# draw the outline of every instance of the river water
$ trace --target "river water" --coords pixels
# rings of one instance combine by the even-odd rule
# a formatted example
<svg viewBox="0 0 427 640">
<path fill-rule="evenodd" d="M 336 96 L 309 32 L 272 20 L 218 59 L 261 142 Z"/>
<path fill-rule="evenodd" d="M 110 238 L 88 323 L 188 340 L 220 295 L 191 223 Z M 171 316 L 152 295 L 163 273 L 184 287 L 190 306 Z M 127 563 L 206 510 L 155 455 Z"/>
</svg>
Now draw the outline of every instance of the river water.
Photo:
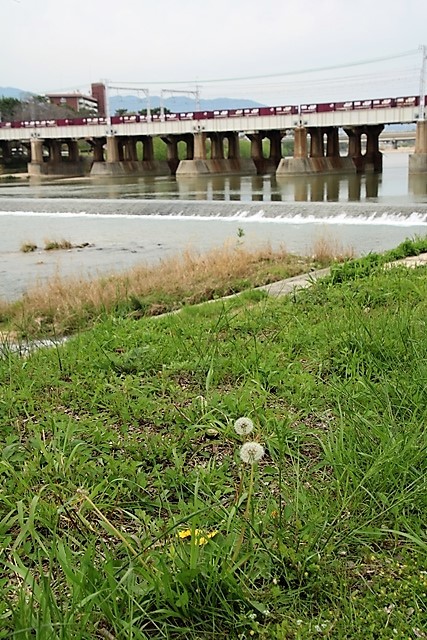
<svg viewBox="0 0 427 640">
<path fill-rule="evenodd" d="M 189 178 L 149 178 L 81 179 L 3 182 L 0 186 L 0 299 L 15 300 L 35 283 L 42 282 L 56 274 L 90 276 L 120 271 L 139 263 L 153 263 L 187 249 L 204 251 L 239 239 L 249 247 L 269 244 L 275 248 L 283 246 L 292 253 L 310 254 L 316 241 L 323 238 L 344 249 L 351 249 L 358 255 L 392 248 L 405 239 L 427 233 L 427 176 L 408 179 L 408 153 L 391 152 L 384 155 L 384 169 L 382 175 L 353 175 L 277 178 L 273 176 L 220 176 Z M 76 245 L 90 243 L 87 247 L 61 251 L 45 251 L 44 247 L 47 240 L 57 241 L 65 239 Z M 19 250 L 27 241 L 36 244 L 38 249 L 30 254 Z"/>
</svg>

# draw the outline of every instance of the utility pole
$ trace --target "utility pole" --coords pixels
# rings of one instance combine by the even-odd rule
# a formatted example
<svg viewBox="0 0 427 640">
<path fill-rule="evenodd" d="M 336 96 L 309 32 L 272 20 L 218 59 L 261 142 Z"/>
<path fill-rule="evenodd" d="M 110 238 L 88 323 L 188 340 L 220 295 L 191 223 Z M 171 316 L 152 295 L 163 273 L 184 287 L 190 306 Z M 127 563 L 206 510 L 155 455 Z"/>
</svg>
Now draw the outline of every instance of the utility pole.
<svg viewBox="0 0 427 640">
<path fill-rule="evenodd" d="M 106 131 L 107 136 L 113 136 L 114 134 L 112 127 L 111 118 L 110 106 L 109 101 L 109 81 L 105 79 L 103 81 L 105 89 L 105 113 L 107 129 L 107 133 Z"/>
<path fill-rule="evenodd" d="M 195 101 L 195 110 L 198 111 L 200 110 L 200 89 L 196 84 L 196 90 L 167 89 L 162 89 L 160 93 L 160 114 L 163 118 L 165 114 L 164 100 L 164 96 L 166 93 L 170 94 L 189 95 L 194 97 Z"/>
<path fill-rule="evenodd" d="M 420 48 L 422 56 L 421 68 L 420 81 L 420 86 L 419 109 L 420 113 L 419 114 L 419 120 L 425 120 L 425 101 L 426 85 L 425 81 L 426 69 L 426 46 L 421 44 L 419 48 Z"/>
</svg>

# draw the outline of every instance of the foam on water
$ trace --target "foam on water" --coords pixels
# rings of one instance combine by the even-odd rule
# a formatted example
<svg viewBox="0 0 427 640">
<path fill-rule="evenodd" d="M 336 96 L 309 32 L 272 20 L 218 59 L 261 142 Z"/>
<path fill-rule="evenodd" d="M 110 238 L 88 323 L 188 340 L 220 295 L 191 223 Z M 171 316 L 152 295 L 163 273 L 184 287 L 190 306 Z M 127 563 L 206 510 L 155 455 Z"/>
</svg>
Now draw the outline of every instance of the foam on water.
<svg viewBox="0 0 427 640">
<path fill-rule="evenodd" d="M 66 218 L 86 217 L 91 218 L 113 218 L 132 219 L 136 217 L 149 220 L 164 219 L 190 221 L 201 221 L 217 220 L 234 222 L 241 220 L 246 222 L 288 224 L 371 225 L 386 225 L 410 227 L 427 225 L 427 204 L 409 204 L 393 205 L 373 203 L 340 203 L 336 202 L 324 203 L 289 203 L 271 202 L 260 204 L 256 202 L 251 203 L 206 201 L 202 202 L 167 200 L 160 201 L 134 200 L 130 201 L 106 199 L 29 199 L 8 198 L 0 200 L 0 216 L 16 216 Z"/>
</svg>

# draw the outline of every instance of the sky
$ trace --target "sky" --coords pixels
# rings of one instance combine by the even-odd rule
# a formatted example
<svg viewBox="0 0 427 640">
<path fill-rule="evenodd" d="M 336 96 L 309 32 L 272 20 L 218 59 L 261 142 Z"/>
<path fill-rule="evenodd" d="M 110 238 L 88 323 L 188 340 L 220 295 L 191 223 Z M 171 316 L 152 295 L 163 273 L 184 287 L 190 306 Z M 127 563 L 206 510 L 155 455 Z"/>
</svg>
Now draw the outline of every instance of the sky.
<svg viewBox="0 0 427 640">
<path fill-rule="evenodd" d="M 90 83 L 107 79 L 110 93 L 144 95 L 142 89 L 148 89 L 150 94 L 199 91 L 201 98 L 224 97 L 245 97 L 267 104 L 282 104 L 419 94 L 423 55 L 419 45 L 427 45 L 427 1 L 422 0 L 208 0 L 53 0 L 2 0 L 2 36 L 0 42 L 0 87 L 10 86 L 39 94 L 64 91 L 88 91 Z"/>
</svg>

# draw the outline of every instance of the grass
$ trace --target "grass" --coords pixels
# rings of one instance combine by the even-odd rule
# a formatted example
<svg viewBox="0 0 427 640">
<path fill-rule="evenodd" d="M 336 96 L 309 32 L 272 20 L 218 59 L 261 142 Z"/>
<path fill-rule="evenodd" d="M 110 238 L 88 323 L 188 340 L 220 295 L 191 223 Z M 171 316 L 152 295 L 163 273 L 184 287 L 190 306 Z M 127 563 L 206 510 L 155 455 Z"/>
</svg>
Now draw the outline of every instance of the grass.
<svg viewBox="0 0 427 640">
<path fill-rule="evenodd" d="M 22 359 L 4 343 L 0 360 L 2 457 L 1 471 L 0 533 L 3 567 L 0 577 L 0 638 L 200 640 L 227 638 L 373 640 L 426 637 L 427 622 L 426 487 L 427 268 L 359 271 L 357 277 L 348 268 L 338 282 L 322 281 L 290 297 L 273 299 L 253 290 L 230 299 L 184 309 L 181 313 L 157 318 L 110 317 L 55 349 L 41 349 Z M 243 442 L 256 442 L 266 452 L 256 464 L 243 463 L 239 454 Z M 252 433 L 236 433 L 233 422 L 244 415 L 255 423 Z"/>
<path fill-rule="evenodd" d="M 64 239 L 57 240 L 49 239 L 44 240 L 44 250 L 47 251 L 63 250 L 67 250 L 75 248 L 84 248 L 89 246 L 93 246 L 89 242 L 85 242 L 77 245 L 72 243 L 68 240 Z M 31 241 L 27 241 L 21 244 L 20 251 L 24 253 L 35 252 L 38 248 L 37 244 Z"/>
<path fill-rule="evenodd" d="M 231 294 L 305 272 L 318 266 L 344 257 L 338 246 L 331 246 L 328 254 L 323 241 L 318 247 L 314 247 L 312 256 L 304 258 L 289 254 L 283 249 L 274 251 L 268 245 L 252 251 L 247 249 L 240 237 L 236 243 L 228 244 L 204 254 L 189 251 L 153 266 L 141 265 L 123 273 L 95 279 L 55 277 L 46 284 L 37 286 L 27 292 L 22 300 L 12 303 L 0 303 L 0 327 L 16 332 L 25 337 L 36 337 L 42 335 L 65 335 L 86 327 L 109 314 L 119 317 L 130 315 L 137 317 L 155 315 L 207 300 Z"/>
<path fill-rule="evenodd" d="M 23 243 L 20 248 L 20 251 L 24 253 L 28 253 L 33 252 L 37 250 L 37 244 L 34 244 L 36 243 L 29 241 L 27 241 Z"/>
<path fill-rule="evenodd" d="M 59 250 L 67 250 L 73 248 L 74 245 L 68 240 L 64 239 L 58 240 L 53 240 L 47 239 L 46 241 L 45 239 L 45 244 L 44 248 L 46 251 Z"/>
</svg>

